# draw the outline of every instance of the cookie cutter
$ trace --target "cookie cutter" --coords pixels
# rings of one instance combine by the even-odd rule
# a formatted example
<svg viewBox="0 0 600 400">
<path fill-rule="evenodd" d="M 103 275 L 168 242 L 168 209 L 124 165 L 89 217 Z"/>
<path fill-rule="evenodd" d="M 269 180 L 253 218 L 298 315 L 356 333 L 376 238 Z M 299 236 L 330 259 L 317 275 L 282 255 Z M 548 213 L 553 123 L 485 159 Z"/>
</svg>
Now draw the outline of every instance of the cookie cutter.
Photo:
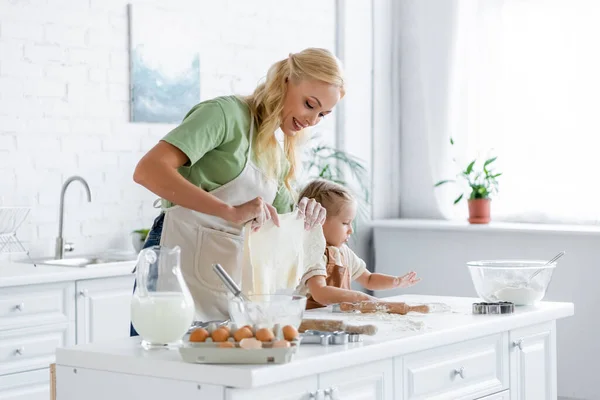
<svg viewBox="0 0 600 400">
<path fill-rule="evenodd" d="M 472 303 L 472 314 L 509 314 L 514 312 L 514 303 L 510 302 L 483 302 L 479 303 Z"/>
<path fill-rule="evenodd" d="M 314 330 L 308 330 L 300 334 L 301 340 L 301 344 L 318 344 L 323 346 L 334 345 L 341 345 L 353 342 L 358 342 L 362 341 L 361 335 L 356 333 L 349 333 L 342 331 L 338 331 L 330 332 Z"/>
</svg>

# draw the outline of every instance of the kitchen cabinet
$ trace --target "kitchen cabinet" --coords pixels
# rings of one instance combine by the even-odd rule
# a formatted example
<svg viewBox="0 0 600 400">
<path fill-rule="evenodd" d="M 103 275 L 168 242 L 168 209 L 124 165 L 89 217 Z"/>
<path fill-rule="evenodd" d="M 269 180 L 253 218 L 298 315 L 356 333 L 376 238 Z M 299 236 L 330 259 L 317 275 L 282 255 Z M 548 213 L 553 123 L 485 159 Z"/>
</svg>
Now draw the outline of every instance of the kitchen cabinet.
<svg viewBox="0 0 600 400">
<path fill-rule="evenodd" d="M 245 389 L 227 388 L 225 392 L 225 400 L 243 400 L 266 399 L 295 400 L 317 400 L 318 382 L 318 377 L 316 374 L 310 376 L 292 380 L 277 384 L 269 385 L 261 388 L 251 389 Z"/>
<path fill-rule="evenodd" d="M 511 400 L 510 394 L 510 390 L 506 390 L 495 394 L 478 399 L 476 400 Z"/>
<path fill-rule="evenodd" d="M 132 294 L 134 280 L 134 276 L 116 277 L 80 281 L 76 282 L 76 305 L 77 315 L 76 320 L 77 344 L 128 337 L 130 330 L 130 302 Z"/>
<path fill-rule="evenodd" d="M 110 387 L 111 400 L 131 400 L 124 393 L 132 384 L 132 377 L 151 379 L 156 388 L 156 393 L 165 388 L 181 388 L 178 400 L 197 400 L 205 397 L 184 393 L 195 385 L 213 390 L 213 400 L 277 399 L 282 400 L 425 400 L 556 400 L 556 320 L 573 315 L 573 303 L 546 303 L 536 307 L 520 307 L 511 315 L 471 315 L 470 310 L 474 299 L 437 296 L 401 296 L 388 300 L 418 303 L 439 303 L 454 304 L 458 311 L 451 313 L 436 313 L 415 317 L 426 322 L 430 328 L 420 332 L 392 331 L 363 337 L 363 341 L 339 346 L 302 345 L 291 363 L 264 365 L 234 365 L 190 364 L 182 361 L 178 351 L 160 352 L 142 352 L 138 340 L 122 339 L 85 346 L 62 348 L 57 351 L 57 400 L 77 400 Z M 325 317 L 327 312 L 311 311 L 306 313 L 312 318 Z M 151 390 L 145 400 L 165 400 Z M 335 319 L 352 318 L 336 314 Z"/>
<path fill-rule="evenodd" d="M 392 359 L 384 360 L 318 374 L 285 382 L 281 384 L 270 385 L 259 389 L 241 389 L 227 388 L 225 400 L 247 400 L 259 398 L 289 400 L 307 400 L 311 399 L 336 400 L 394 400 L 393 364 Z"/>
<path fill-rule="evenodd" d="M 129 307 L 134 278 L 131 272 L 132 267 L 114 268 L 110 272 L 92 271 L 38 267 L 34 269 L 19 265 L 13 270 L 4 270 L 5 274 L 15 280 L 16 284 L 0 286 L 0 400 L 49 400 L 49 365 L 55 362 L 56 348 L 83 343 L 129 337 Z M 79 277 L 105 275 L 97 278 L 60 281 L 60 277 L 71 278 L 74 274 Z M 19 270 L 25 271 L 20 277 Z"/>
<path fill-rule="evenodd" d="M 394 400 L 393 359 L 387 359 L 332 371 L 319 374 L 319 387 L 326 399 L 337 400 Z"/>
<path fill-rule="evenodd" d="M 403 371 L 403 399 L 408 400 L 440 399 L 455 400 L 463 400 L 475 399 L 507 389 L 509 385 L 509 367 L 508 360 L 509 354 L 507 333 L 500 333 L 441 347 L 431 349 L 407 355 L 396 360 L 396 368 Z"/>
<path fill-rule="evenodd" d="M 22 373 L 0 376 L 0 399 L 5 400 L 49 400 L 49 370 L 46 368 Z"/>
<path fill-rule="evenodd" d="M 556 373 L 557 366 L 556 347 L 556 336 L 555 321 L 514 330 L 510 332 L 511 356 L 510 354 L 511 368 L 510 384 L 511 388 L 511 400 L 527 400 L 531 399 L 548 400 L 557 398 Z"/>
</svg>

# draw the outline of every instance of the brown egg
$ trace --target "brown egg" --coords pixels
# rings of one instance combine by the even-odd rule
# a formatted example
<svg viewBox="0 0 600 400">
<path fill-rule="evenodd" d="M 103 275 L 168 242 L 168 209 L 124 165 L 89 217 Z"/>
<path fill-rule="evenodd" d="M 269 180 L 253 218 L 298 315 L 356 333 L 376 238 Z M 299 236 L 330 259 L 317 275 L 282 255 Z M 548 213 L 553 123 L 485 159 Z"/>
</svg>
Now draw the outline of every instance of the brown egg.
<svg viewBox="0 0 600 400">
<path fill-rule="evenodd" d="M 274 342 L 272 346 L 274 348 L 288 348 L 290 347 L 290 343 L 286 340 L 281 340 Z"/>
<path fill-rule="evenodd" d="M 228 335 L 232 336 L 231 335 L 231 330 L 228 326 L 224 325 L 219 328 L 222 329 L 223 329 L 227 331 Z"/>
<path fill-rule="evenodd" d="M 290 341 L 296 340 L 295 339 L 299 336 L 298 332 L 296 328 L 290 325 L 287 325 L 283 327 L 282 332 L 285 340 Z"/>
<path fill-rule="evenodd" d="M 239 342 L 243 339 L 248 338 L 252 338 L 253 334 L 251 330 L 247 327 L 242 327 L 235 332 L 233 336 L 236 342 Z"/>
<path fill-rule="evenodd" d="M 229 333 L 227 330 L 222 328 L 219 328 L 214 331 L 213 332 L 211 336 L 213 341 L 216 342 L 226 342 L 229 337 Z"/>
<path fill-rule="evenodd" d="M 206 329 L 202 328 L 198 328 L 194 330 L 193 330 L 189 337 L 189 341 L 192 342 L 205 342 L 206 339 L 210 336 L 208 331 Z"/>
<path fill-rule="evenodd" d="M 240 341 L 240 347 L 244 349 L 258 349 L 262 348 L 262 342 L 254 338 L 245 338 Z"/>
<path fill-rule="evenodd" d="M 235 348 L 235 344 L 232 342 L 226 341 L 224 342 L 220 342 L 218 346 L 220 348 Z"/>
<path fill-rule="evenodd" d="M 269 342 L 273 340 L 274 339 L 274 335 L 271 329 L 267 328 L 262 328 L 258 330 L 257 329 L 256 335 L 255 335 L 258 340 L 262 342 Z"/>
</svg>

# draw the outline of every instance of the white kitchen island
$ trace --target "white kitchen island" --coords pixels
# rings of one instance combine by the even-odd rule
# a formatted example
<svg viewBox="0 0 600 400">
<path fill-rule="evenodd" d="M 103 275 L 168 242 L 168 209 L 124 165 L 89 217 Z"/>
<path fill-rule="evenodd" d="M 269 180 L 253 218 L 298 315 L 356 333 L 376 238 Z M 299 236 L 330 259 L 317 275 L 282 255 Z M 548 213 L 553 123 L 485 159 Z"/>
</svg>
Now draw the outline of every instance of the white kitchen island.
<svg viewBox="0 0 600 400">
<path fill-rule="evenodd" d="M 302 344 L 292 363 L 276 365 L 222 365 L 192 364 L 183 362 L 177 350 L 142 350 L 139 338 L 134 338 L 73 346 L 57 350 L 57 400 L 63 400 L 200 399 L 219 400 L 276 399 L 296 400 L 321 399 L 362 399 L 393 400 L 436 399 L 535 400 L 556 399 L 556 320 L 574 315 L 574 304 L 544 302 L 534 307 L 517 307 L 514 314 L 500 315 L 472 315 L 470 306 L 479 299 L 466 298 L 406 295 L 389 299 L 414 303 L 443 303 L 449 305 L 452 311 L 423 315 L 419 314 L 374 320 L 375 316 L 348 316 L 321 311 L 307 311 L 305 318 L 350 319 L 353 324 L 376 323 L 380 329 L 376 336 L 363 336 L 363 342 L 326 346 Z"/>
</svg>

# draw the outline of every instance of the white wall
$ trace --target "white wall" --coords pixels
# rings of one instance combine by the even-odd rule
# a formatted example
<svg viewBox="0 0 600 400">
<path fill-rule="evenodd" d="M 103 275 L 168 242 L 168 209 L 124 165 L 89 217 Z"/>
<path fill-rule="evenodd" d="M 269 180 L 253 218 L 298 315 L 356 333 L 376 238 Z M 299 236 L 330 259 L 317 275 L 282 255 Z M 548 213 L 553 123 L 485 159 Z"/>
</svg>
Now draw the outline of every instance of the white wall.
<svg viewBox="0 0 600 400">
<path fill-rule="evenodd" d="M 477 297 L 465 262 L 472 260 L 502 258 L 549 259 L 562 250 L 568 252 L 560 261 L 553 275 L 545 300 L 575 302 L 575 316 L 557 321 L 558 373 L 558 396 L 591 400 L 600 398 L 600 388 L 596 382 L 596 364 L 600 357 L 600 342 L 598 338 L 600 323 L 596 306 L 600 304 L 600 291 L 598 287 L 600 272 L 598 268 L 600 257 L 600 228 L 517 224 L 493 224 L 489 226 L 470 226 L 465 223 L 441 221 L 390 220 L 374 222 L 376 271 L 398 275 L 410 270 L 416 270 L 423 281 L 411 288 L 376 292 L 377 297 L 408 293 Z"/>
<path fill-rule="evenodd" d="M 83 190 L 76 182 L 68 191 L 64 236 L 75 243 L 77 252 L 115 248 L 130 249 L 129 231 L 148 226 L 158 212 L 152 208 L 153 195 L 133 183 L 131 178 L 134 166 L 143 154 L 175 125 L 129 123 L 129 73 L 127 0 L 38 0 L 22 1 L 0 0 L 0 206 L 32 206 L 28 222 L 17 233 L 34 255 L 51 254 L 58 229 L 58 207 L 61 184 L 71 175 L 81 175 L 90 183 L 93 203 L 84 203 Z M 284 2 L 273 0 L 239 0 L 215 1 L 173 0 L 165 3 L 157 0 L 144 2 L 168 6 L 169 10 L 177 10 L 197 22 L 200 35 L 189 39 L 197 42 L 200 53 L 202 99 L 220 95 L 250 92 L 272 63 L 310 45 L 335 49 L 335 4 L 333 0 L 307 0 L 300 2 Z M 319 129 L 332 138 L 335 119 L 329 118 Z M 156 26 L 157 36 L 164 29 L 176 28 Z"/>
</svg>

